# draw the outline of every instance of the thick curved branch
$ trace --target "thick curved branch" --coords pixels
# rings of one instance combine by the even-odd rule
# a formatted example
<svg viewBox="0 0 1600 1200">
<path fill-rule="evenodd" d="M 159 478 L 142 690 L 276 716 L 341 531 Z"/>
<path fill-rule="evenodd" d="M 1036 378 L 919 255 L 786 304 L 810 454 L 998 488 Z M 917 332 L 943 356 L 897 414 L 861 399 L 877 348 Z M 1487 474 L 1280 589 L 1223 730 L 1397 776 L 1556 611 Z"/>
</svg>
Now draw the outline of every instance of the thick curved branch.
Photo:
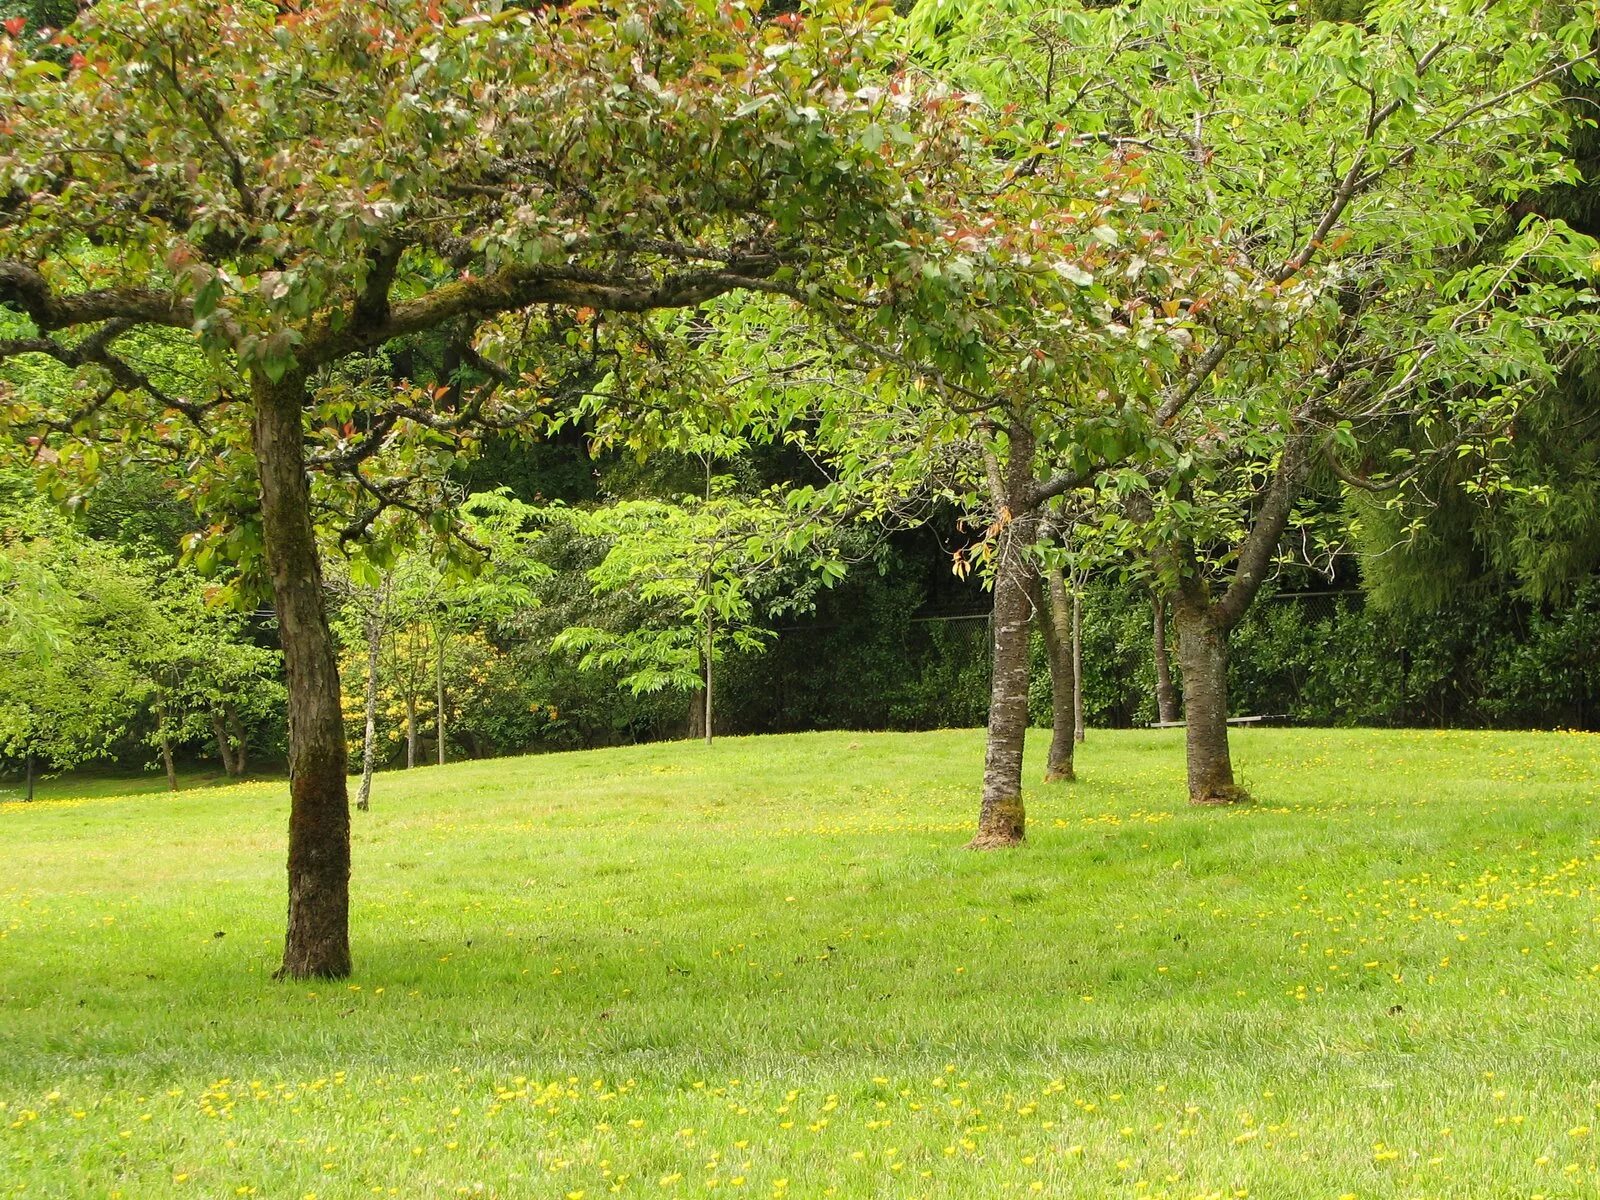
<svg viewBox="0 0 1600 1200">
<path fill-rule="evenodd" d="M 21 309 L 42 332 L 113 320 L 190 329 L 193 324 L 193 310 L 190 302 L 169 291 L 142 287 L 117 287 L 73 293 L 57 293 L 39 270 L 26 263 L 14 260 L 0 260 L 0 303 Z"/>
<path fill-rule="evenodd" d="M 314 369 L 356 351 L 368 349 L 399 336 L 422 332 L 461 317 L 481 319 L 543 303 L 610 311 L 641 313 L 660 308 L 687 307 L 739 289 L 759 288 L 782 263 L 776 254 L 754 254 L 730 259 L 725 269 L 676 272 L 658 278 L 574 267 L 536 268 L 514 265 L 488 276 L 470 277 L 440 286 L 422 296 L 391 305 L 386 318 L 371 324 L 335 324 L 330 319 L 307 335 L 297 356 L 303 368 Z"/>
<path fill-rule="evenodd" d="M 390 294 L 403 249 L 398 242 L 386 241 L 375 248 L 370 258 L 366 279 L 354 306 L 354 323 L 362 329 L 381 325 L 389 319 L 391 310 Z"/>
<path fill-rule="evenodd" d="M 1215 622 L 1224 630 L 1231 630 L 1243 616 L 1260 588 L 1310 469 L 1311 461 L 1308 453 L 1311 434 L 1307 429 L 1294 430 L 1287 439 L 1276 470 L 1240 552 L 1229 585 L 1212 610 Z"/>
</svg>

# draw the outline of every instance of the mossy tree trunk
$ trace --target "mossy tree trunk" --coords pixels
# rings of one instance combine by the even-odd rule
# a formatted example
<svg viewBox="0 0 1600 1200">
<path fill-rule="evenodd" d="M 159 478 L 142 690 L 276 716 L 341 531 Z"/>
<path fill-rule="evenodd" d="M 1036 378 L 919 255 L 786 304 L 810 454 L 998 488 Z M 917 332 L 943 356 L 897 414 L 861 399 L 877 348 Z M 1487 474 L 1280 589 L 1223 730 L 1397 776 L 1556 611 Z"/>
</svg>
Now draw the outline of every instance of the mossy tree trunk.
<svg viewBox="0 0 1600 1200">
<path fill-rule="evenodd" d="M 276 383 L 258 375 L 253 381 L 253 447 L 257 462 L 263 531 L 287 679 L 291 784 L 288 862 L 288 920 L 280 978 L 345 977 L 351 972 L 349 936 L 350 819 L 346 780 L 347 758 L 334 639 L 327 619 L 319 558 L 312 521 L 304 449 L 303 408 L 307 400 L 305 375 L 293 370 Z"/>
</svg>

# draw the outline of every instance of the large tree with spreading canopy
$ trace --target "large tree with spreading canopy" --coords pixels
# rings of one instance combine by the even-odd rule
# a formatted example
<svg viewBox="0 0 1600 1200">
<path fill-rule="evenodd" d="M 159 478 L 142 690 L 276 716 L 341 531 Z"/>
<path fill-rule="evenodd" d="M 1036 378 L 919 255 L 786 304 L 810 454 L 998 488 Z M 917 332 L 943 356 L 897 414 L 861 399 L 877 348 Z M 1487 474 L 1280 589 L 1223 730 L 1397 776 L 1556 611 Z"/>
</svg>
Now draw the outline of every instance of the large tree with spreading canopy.
<svg viewBox="0 0 1600 1200">
<path fill-rule="evenodd" d="M 292 783 L 284 976 L 345 976 L 351 969 L 348 935 L 349 819 L 335 646 L 325 607 L 316 523 L 336 521 L 349 539 L 406 526 L 383 518 L 397 508 L 446 533 L 447 520 L 411 499 L 406 484 L 444 448 L 468 448 L 481 431 L 537 428 L 541 400 L 559 385 L 538 351 L 559 348 L 564 363 L 625 341 L 628 318 L 749 288 L 824 303 L 850 303 L 852 277 L 893 281 L 892 259 L 925 238 L 916 197 L 940 111 L 879 85 L 881 14 L 840 3 L 763 23 L 749 6 L 694 0 L 539 9 L 421 0 L 271 6 L 207 0 L 144 0 L 97 5 L 64 40 L 67 65 L 31 58 L 0 40 L 0 302 L 16 316 L 0 344 L 0 359 L 53 358 L 69 376 L 67 386 L 13 398 L 5 421 L 38 461 L 65 475 L 86 475 L 103 463 L 165 453 L 182 463 L 194 500 L 215 515 L 212 541 L 269 582 L 282 637 L 289 692 Z M 393 339 L 447 330 L 463 349 L 470 386 L 348 387 L 340 379 Z M 591 360 L 578 371 L 588 381 L 623 364 Z M 882 250 L 877 269 L 864 267 L 862 246 Z"/>
</svg>

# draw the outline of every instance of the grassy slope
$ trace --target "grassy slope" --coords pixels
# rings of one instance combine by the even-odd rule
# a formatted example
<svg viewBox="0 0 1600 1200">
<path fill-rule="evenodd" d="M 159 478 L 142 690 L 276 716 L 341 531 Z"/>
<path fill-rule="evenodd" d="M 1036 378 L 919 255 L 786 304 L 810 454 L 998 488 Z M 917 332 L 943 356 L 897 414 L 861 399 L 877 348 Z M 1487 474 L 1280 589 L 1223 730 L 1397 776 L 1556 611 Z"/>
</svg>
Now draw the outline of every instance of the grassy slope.
<svg viewBox="0 0 1600 1200">
<path fill-rule="evenodd" d="M 0 810 L 0 1195 L 349 1197 L 398 1196 L 923 1196 L 1590 1197 L 1600 1189 L 1592 1124 L 1600 1132 L 1600 739 L 1584 735 L 1241 731 L 1237 756 L 1262 803 L 1241 811 L 1187 811 L 1180 799 L 1180 733 L 1093 734 L 1077 786 L 1031 789 L 1032 839 L 1018 853 L 966 854 L 982 742 L 977 734 L 813 735 L 485 762 L 380 777 L 374 812 L 356 820 L 355 981 L 314 987 L 270 983 L 282 918 L 282 784 L 58 801 Z"/>
</svg>

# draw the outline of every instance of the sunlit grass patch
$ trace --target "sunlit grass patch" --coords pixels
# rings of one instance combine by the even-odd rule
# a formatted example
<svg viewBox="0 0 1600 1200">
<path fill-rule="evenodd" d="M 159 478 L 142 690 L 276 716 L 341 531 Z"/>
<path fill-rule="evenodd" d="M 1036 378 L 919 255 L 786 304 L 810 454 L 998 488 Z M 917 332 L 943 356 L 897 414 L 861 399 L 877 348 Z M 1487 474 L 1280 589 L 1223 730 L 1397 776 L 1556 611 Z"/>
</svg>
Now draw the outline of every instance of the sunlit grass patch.
<svg viewBox="0 0 1600 1200">
<path fill-rule="evenodd" d="M 335 984 L 273 984 L 282 915 L 282 785 L 263 784 L 7 809 L 0 918 L 0 1195 L 53 1196 L 924 1196 L 1591 1197 L 1600 1186 L 1594 1129 L 1600 1129 L 1600 826 L 1592 796 L 1597 744 L 1590 736 L 1250 731 L 1236 744 L 1259 803 L 1242 811 L 1192 811 L 1182 804 L 1180 741 L 1170 733 L 1091 734 L 1078 785 L 1032 788 L 1029 846 L 1000 855 L 967 853 L 981 745 L 977 734 L 815 735 L 475 763 L 380 777 L 372 814 L 356 814 L 355 978 Z"/>
</svg>

